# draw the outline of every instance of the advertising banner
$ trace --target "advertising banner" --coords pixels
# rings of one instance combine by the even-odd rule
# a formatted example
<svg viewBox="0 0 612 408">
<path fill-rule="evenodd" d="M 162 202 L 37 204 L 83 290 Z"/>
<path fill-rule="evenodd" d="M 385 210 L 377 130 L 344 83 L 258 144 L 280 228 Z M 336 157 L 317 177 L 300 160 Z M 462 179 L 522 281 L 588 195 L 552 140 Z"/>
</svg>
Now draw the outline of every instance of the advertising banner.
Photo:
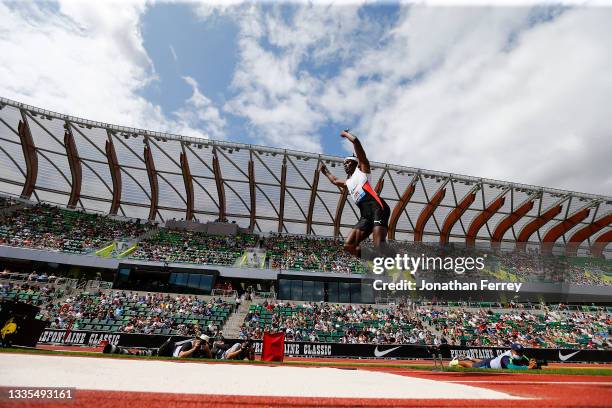
<svg viewBox="0 0 612 408">
<path fill-rule="evenodd" d="M 388 344 L 384 345 L 364 344 L 321 343 L 299 342 L 285 342 L 285 356 L 346 358 L 431 359 L 433 353 L 441 353 L 443 358 L 448 359 L 455 357 L 465 356 L 479 359 L 492 358 L 508 350 L 508 348 L 492 347 L 478 347 L 444 346 L 437 348 L 421 345 L 408 345 Z M 155 335 L 82 331 L 70 331 L 54 329 L 45 329 L 40 336 L 39 343 L 50 344 L 79 345 L 93 347 L 97 346 L 101 340 L 106 340 L 111 344 L 125 347 L 144 348 L 157 348 L 170 336 L 164 335 Z M 525 348 L 525 355 L 529 357 L 550 362 L 589 362 L 612 363 L 612 350 L 574 349 Z M 255 349 L 257 354 L 262 354 L 262 341 L 254 341 Z M 242 341 L 238 339 L 225 339 L 226 343 L 231 344 Z M 188 338 L 183 336 L 173 336 L 177 342 Z"/>
</svg>

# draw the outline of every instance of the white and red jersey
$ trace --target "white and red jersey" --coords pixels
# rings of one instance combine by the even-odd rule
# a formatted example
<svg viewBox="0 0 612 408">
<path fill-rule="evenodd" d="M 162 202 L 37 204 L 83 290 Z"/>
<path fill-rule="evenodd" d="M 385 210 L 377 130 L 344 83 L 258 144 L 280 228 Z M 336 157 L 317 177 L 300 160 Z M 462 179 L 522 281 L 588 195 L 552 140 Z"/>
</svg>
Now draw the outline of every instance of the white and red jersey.
<svg viewBox="0 0 612 408">
<path fill-rule="evenodd" d="M 348 192 L 357 205 L 364 200 L 369 195 L 383 207 L 382 201 L 371 185 L 371 174 L 362 172 L 358 166 L 354 172 L 346 181 L 346 185 Z"/>
</svg>

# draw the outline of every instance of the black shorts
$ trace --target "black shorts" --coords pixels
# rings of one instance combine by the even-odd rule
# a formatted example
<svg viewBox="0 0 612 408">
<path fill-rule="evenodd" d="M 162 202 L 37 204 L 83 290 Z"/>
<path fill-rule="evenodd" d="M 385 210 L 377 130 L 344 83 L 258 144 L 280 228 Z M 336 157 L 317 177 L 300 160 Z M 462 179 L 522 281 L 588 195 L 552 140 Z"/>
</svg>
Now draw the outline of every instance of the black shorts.
<svg viewBox="0 0 612 408">
<path fill-rule="evenodd" d="M 373 197 L 368 197 L 357 206 L 360 207 L 361 217 L 354 228 L 363 231 L 368 235 L 372 232 L 375 226 L 381 226 L 387 228 L 390 215 L 390 209 L 384 200 L 380 199 L 383 205 L 382 207 Z"/>
</svg>

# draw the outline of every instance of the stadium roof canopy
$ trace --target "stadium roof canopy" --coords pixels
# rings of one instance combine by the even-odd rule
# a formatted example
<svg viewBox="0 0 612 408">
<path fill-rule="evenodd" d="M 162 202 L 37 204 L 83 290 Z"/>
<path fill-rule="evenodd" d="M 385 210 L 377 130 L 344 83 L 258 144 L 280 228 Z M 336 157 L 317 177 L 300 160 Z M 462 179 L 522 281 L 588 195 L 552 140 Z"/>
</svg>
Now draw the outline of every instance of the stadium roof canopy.
<svg viewBox="0 0 612 408">
<path fill-rule="evenodd" d="M 328 236 L 345 236 L 358 219 L 359 211 L 343 192 L 318 175 L 318 163 L 325 162 L 337 175 L 343 173 L 340 157 L 252 145 L 202 139 L 112 125 L 59 114 L 0 97 L 0 192 L 33 200 L 130 217 L 164 221 L 169 219 L 228 220 L 257 231 L 269 231 Z M 392 210 L 389 237 L 402 240 L 478 243 L 493 242 L 508 247 L 526 244 L 571 244 L 570 251 L 601 253 L 612 236 L 612 197 L 607 197 L 373 162 L 372 177 Z"/>
</svg>

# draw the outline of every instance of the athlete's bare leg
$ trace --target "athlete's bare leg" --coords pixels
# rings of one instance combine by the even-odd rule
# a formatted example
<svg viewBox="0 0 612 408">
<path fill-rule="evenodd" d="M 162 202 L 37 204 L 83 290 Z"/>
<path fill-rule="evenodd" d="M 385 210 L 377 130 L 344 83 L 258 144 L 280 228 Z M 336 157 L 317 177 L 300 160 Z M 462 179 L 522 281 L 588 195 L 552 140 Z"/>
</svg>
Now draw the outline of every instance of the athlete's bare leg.
<svg viewBox="0 0 612 408">
<path fill-rule="evenodd" d="M 377 248 L 381 247 L 386 241 L 387 232 L 387 228 L 383 226 L 375 226 L 373 229 L 373 239 L 374 247 Z"/>
<path fill-rule="evenodd" d="M 344 249 L 348 252 L 357 257 L 361 257 L 361 249 L 359 245 L 361 242 L 367 238 L 369 234 L 367 234 L 363 231 L 359 229 L 353 229 L 348 236 L 345 241 L 344 245 Z"/>
</svg>

